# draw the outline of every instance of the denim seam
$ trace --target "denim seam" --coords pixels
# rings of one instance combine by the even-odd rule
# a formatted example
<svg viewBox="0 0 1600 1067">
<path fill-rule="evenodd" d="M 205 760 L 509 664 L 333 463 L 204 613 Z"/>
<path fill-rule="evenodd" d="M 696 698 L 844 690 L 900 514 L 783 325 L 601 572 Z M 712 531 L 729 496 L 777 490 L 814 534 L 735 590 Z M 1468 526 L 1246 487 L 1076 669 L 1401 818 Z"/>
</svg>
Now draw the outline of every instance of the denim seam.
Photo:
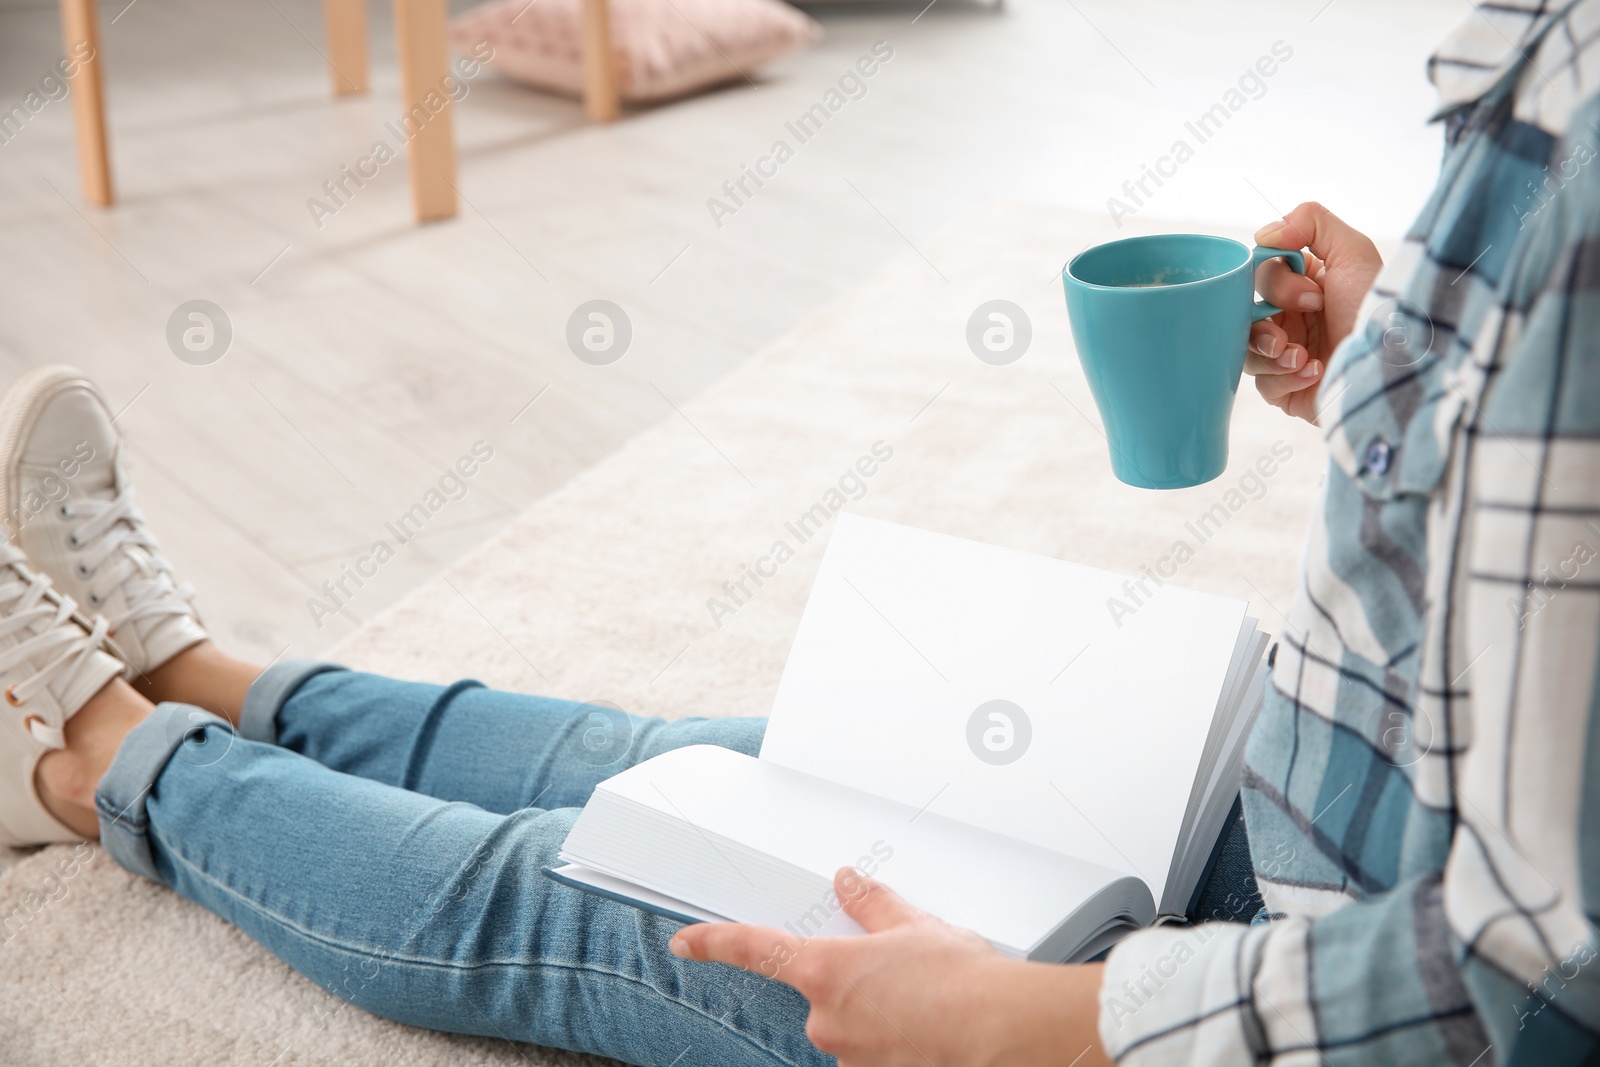
<svg viewBox="0 0 1600 1067">
<path fill-rule="evenodd" d="M 148 815 L 131 815 L 130 811 L 135 807 L 143 807 L 137 803 L 148 794 L 148 788 L 131 804 L 119 811 L 113 811 L 114 805 L 110 804 L 97 792 L 95 796 L 95 805 L 97 814 L 105 815 L 111 822 L 114 827 L 123 827 L 140 836 L 147 836 L 149 826 Z"/>
<path fill-rule="evenodd" d="M 658 988 L 643 978 L 589 964 L 570 962 L 500 960 L 464 965 L 444 961 L 401 957 L 338 941 L 310 930 L 279 915 L 212 876 L 183 853 L 163 840 L 163 848 L 169 857 L 180 863 L 197 877 L 216 888 L 268 921 L 324 946 L 347 954 L 370 957 L 382 955 L 384 959 L 408 965 L 455 971 L 513 967 L 536 967 L 580 971 L 613 977 L 640 986 L 722 1028 L 729 1033 L 792 1067 L 799 1067 L 798 1062 L 759 1042 L 696 1005 Z"/>
</svg>

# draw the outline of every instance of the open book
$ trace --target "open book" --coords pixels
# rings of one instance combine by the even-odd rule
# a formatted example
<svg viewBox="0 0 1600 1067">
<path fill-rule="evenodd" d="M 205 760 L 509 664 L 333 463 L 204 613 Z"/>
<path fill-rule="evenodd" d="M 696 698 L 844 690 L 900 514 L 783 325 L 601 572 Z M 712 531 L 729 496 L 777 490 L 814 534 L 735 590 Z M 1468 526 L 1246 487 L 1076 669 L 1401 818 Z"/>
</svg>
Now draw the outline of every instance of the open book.
<svg viewBox="0 0 1600 1067">
<path fill-rule="evenodd" d="M 982 935 L 1007 955 L 1047 961 L 1087 960 L 1133 929 L 1185 912 L 1206 874 L 1239 784 L 1244 739 L 1260 703 L 1266 639 L 1242 602 L 1122 575 L 847 514 L 839 516 L 782 677 L 759 759 L 702 745 L 658 755 L 601 783 L 569 832 L 552 878 L 685 921 L 737 921 L 784 928 L 802 938 L 860 933 L 831 889 L 834 871 L 851 865 L 893 887 L 915 906 Z"/>
</svg>

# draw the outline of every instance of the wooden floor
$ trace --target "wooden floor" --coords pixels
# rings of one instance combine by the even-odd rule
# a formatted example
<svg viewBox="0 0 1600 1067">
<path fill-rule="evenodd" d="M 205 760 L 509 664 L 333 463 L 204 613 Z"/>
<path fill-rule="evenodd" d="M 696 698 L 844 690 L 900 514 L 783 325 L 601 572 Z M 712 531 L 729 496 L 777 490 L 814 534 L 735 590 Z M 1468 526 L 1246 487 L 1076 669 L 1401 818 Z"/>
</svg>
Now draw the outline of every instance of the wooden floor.
<svg viewBox="0 0 1600 1067">
<path fill-rule="evenodd" d="M 1139 213 L 1206 223 L 1262 223 L 1302 199 L 1319 198 L 1376 235 L 1400 233 L 1431 183 L 1440 150 L 1421 64 L 1439 35 L 1466 12 L 1460 3 L 1363 0 L 1126 4 L 1105 0 L 1009 0 L 999 12 L 949 1 L 818 7 L 828 35 L 820 45 L 699 98 L 589 126 L 577 105 L 481 76 L 457 109 L 463 213 L 455 222 L 412 225 L 403 160 L 391 162 L 330 215 L 307 207 L 400 116 L 387 5 L 373 5 L 373 94 L 330 100 L 315 0 L 214 4 L 193 0 L 118 0 L 101 8 L 118 207 L 85 208 L 77 191 L 68 100 L 49 101 L 0 146 L 0 379 L 42 362 L 69 361 L 95 374 L 121 412 L 144 505 L 221 641 L 246 656 L 307 655 L 327 646 L 650 423 L 683 417 L 682 404 L 749 355 L 948 222 L 993 199 L 1022 199 L 1099 209 L 1157 160 L 1276 43 L 1291 56 L 1159 189 L 1147 182 Z M 60 55 L 55 3 L 0 0 L 0 113 L 23 101 Z M 574 308 L 597 297 L 620 304 L 632 322 L 633 344 L 620 362 L 598 367 L 575 359 L 564 338 Z M 166 322 L 180 303 L 212 300 L 232 322 L 233 344 L 219 363 L 191 366 L 168 351 Z M 785 129 L 880 40 L 894 57 L 805 145 Z M 777 175 L 717 219 L 706 202 L 782 138 L 796 150 Z M 439 479 L 475 447 L 494 455 L 464 486 Z M 401 541 L 399 519 L 422 504 L 421 531 Z M 506 574 L 538 596 L 538 575 Z M 383 541 L 393 558 L 363 563 Z"/>
</svg>

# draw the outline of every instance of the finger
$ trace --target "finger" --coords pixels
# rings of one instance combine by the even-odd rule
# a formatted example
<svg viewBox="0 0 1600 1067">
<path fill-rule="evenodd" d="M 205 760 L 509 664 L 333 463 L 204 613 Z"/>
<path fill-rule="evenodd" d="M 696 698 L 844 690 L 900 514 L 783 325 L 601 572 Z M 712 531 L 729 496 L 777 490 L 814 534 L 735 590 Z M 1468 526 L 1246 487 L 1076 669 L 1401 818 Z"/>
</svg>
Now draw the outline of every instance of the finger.
<svg viewBox="0 0 1600 1067">
<path fill-rule="evenodd" d="M 1302 345 L 1291 343 L 1284 346 L 1276 359 L 1268 359 L 1256 352 L 1247 352 L 1244 370 L 1253 376 L 1264 375 L 1280 375 L 1291 374 L 1303 369 L 1308 359 L 1308 353 Z"/>
<path fill-rule="evenodd" d="M 923 914 L 882 883 L 864 876 L 853 868 L 843 868 L 835 875 L 835 890 L 846 913 L 870 934 L 904 925 L 918 918 Z"/>
<path fill-rule="evenodd" d="M 1279 376 L 1293 374 L 1298 368 L 1284 366 L 1280 360 L 1266 358 L 1254 352 L 1249 352 L 1246 357 L 1244 372 L 1254 377 L 1263 376 Z M 1304 351 L 1297 346 L 1290 346 L 1289 352 L 1282 358 L 1291 360 Z"/>
<path fill-rule="evenodd" d="M 1269 401 L 1275 401 L 1313 386 L 1320 381 L 1323 368 L 1320 360 L 1311 360 L 1299 371 L 1293 374 L 1285 374 L 1256 377 L 1256 386 L 1261 395 Z"/>
<path fill-rule="evenodd" d="M 782 968 L 798 954 L 802 944 L 799 939 L 783 931 L 745 924 L 725 923 L 698 923 L 682 927 L 669 942 L 669 950 L 682 958 L 705 962 L 720 962 L 772 978 L 779 978 Z"/>
<path fill-rule="evenodd" d="M 1256 243 L 1271 247 L 1308 248 L 1332 267 L 1346 263 L 1378 260 L 1377 251 L 1371 240 L 1317 202 L 1306 202 L 1297 206 L 1282 219 L 1261 228 L 1255 235 Z"/>
<path fill-rule="evenodd" d="M 1305 275 L 1320 283 L 1327 272 L 1327 266 L 1325 262 L 1308 250 L 1303 250 L 1302 254 L 1305 260 L 1306 269 Z"/>
<path fill-rule="evenodd" d="M 1255 287 L 1266 301 L 1280 308 L 1301 311 L 1317 311 L 1323 307 L 1324 299 L 1321 285 L 1313 278 L 1295 272 L 1281 259 L 1270 259 L 1262 263 L 1256 273 Z"/>
<path fill-rule="evenodd" d="M 1269 359 L 1274 359 L 1283 354 L 1288 342 L 1288 332 L 1281 326 L 1269 320 L 1262 320 L 1252 324 L 1249 345 L 1249 350 Z"/>
</svg>

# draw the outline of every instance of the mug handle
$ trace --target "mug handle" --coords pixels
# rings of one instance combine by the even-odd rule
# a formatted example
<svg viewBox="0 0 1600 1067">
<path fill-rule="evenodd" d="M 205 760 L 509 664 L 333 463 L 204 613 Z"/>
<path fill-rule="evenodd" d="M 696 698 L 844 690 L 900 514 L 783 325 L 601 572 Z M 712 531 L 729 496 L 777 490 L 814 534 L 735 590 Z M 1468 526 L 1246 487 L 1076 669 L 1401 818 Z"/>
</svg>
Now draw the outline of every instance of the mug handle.
<svg viewBox="0 0 1600 1067">
<path fill-rule="evenodd" d="M 1305 262 L 1303 254 L 1299 251 L 1257 246 L 1251 252 L 1251 266 L 1252 278 L 1256 268 L 1265 260 L 1278 257 L 1283 257 L 1293 271 L 1301 275 L 1305 275 Z M 1253 303 L 1252 322 L 1259 321 L 1279 313 L 1283 310 L 1264 301 L 1257 301 Z"/>
</svg>

